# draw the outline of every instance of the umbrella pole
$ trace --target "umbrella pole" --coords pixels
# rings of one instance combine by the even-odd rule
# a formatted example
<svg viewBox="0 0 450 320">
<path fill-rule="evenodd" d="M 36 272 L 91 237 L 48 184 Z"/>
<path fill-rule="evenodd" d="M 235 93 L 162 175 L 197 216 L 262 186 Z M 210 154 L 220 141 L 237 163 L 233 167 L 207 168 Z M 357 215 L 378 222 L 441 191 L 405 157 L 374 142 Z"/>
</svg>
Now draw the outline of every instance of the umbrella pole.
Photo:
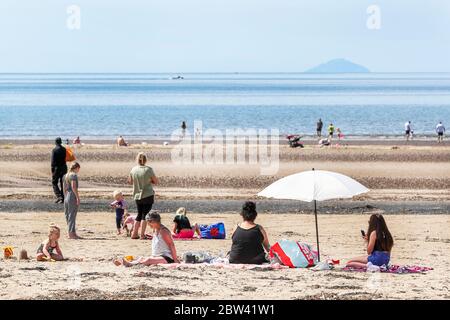
<svg viewBox="0 0 450 320">
<path fill-rule="evenodd" d="M 318 255 L 318 262 L 320 262 L 320 256 L 319 239 L 318 226 L 317 209 L 317 202 L 318 201 L 314 200 L 314 208 L 315 218 L 316 236 L 317 249 Z"/>
</svg>

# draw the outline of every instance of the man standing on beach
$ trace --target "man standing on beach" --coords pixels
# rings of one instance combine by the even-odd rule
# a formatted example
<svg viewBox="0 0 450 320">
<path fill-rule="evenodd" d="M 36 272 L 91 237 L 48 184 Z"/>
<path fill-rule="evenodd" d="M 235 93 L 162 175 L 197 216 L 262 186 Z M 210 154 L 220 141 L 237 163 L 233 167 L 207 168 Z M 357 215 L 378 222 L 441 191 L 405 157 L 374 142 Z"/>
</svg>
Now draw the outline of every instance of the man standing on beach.
<svg viewBox="0 0 450 320">
<path fill-rule="evenodd" d="M 445 128 L 443 124 L 441 123 L 443 122 L 439 122 L 436 127 L 436 132 L 438 135 L 438 143 L 442 143 L 443 141 L 444 134 L 445 132 Z"/>
<path fill-rule="evenodd" d="M 412 133 L 411 121 L 409 121 L 405 123 L 405 133 L 406 141 L 409 141 L 410 137 L 411 137 Z"/>
<path fill-rule="evenodd" d="M 323 126 L 323 123 L 320 117 L 316 125 L 316 127 L 317 137 L 320 138 L 321 138 L 321 134 Z"/>
<path fill-rule="evenodd" d="M 63 176 L 67 173 L 66 156 L 66 149 L 62 145 L 62 141 L 60 137 L 55 139 L 55 147 L 52 151 L 51 162 L 52 182 L 53 188 L 54 193 L 57 198 L 56 203 L 64 203 L 63 182 Z"/>
</svg>

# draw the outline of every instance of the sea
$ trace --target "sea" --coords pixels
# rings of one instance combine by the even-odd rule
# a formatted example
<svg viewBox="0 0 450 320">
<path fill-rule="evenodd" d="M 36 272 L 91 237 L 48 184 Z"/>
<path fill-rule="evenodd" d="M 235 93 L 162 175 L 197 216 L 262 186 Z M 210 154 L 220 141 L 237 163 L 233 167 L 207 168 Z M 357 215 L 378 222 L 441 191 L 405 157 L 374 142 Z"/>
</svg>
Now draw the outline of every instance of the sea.
<svg viewBox="0 0 450 320">
<path fill-rule="evenodd" d="M 436 124 L 441 121 L 450 128 L 450 73 L 383 73 L 349 74 L 265 73 L 159 73 L 109 74 L 0 74 L 0 139 L 53 139 L 57 136 L 67 139 L 72 139 L 79 135 L 82 140 L 109 140 L 121 135 L 128 139 L 168 139 L 180 126 L 182 121 L 186 121 L 188 134 L 192 132 L 195 121 L 201 122 L 202 130 L 213 129 L 223 131 L 233 129 L 279 130 L 280 135 L 297 134 L 309 137 L 314 135 L 317 121 L 321 117 L 325 128 L 331 122 L 349 139 L 391 139 L 403 135 L 405 122 L 411 121 L 416 138 L 434 136 Z"/>
</svg>

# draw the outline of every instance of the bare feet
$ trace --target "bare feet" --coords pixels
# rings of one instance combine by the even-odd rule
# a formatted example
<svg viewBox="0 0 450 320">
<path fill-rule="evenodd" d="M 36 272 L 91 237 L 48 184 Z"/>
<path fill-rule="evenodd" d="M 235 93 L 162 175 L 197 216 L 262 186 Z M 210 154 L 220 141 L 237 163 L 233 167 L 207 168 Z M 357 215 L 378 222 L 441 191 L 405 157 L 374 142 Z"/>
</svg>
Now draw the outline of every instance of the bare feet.
<svg viewBox="0 0 450 320">
<path fill-rule="evenodd" d="M 122 260 L 122 264 L 126 267 L 129 267 L 133 265 L 133 264 L 130 263 L 130 262 L 123 258 Z"/>
<path fill-rule="evenodd" d="M 113 263 L 117 266 L 121 266 L 122 264 L 122 263 L 119 259 L 115 258 L 117 259 L 113 259 Z"/>
</svg>

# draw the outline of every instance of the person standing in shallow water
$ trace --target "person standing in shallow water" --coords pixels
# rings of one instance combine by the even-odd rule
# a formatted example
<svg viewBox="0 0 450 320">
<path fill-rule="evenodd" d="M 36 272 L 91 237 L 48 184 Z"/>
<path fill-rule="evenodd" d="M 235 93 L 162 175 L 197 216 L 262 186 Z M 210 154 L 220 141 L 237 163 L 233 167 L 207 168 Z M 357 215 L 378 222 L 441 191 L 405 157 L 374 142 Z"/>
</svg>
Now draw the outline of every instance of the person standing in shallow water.
<svg viewBox="0 0 450 320">
<path fill-rule="evenodd" d="M 323 123 L 321 119 L 320 117 L 316 125 L 317 138 L 321 138 L 322 134 Z"/>
<path fill-rule="evenodd" d="M 438 136 L 438 143 L 442 143 L 443 141 L 445 130 L 446 130 L 442 122 L 439 122 L 436 127 L 436 132 Z"/>
<path fill-rule="evenodd" d="M 133 197 L 136 203 L 138 213 L 135 220 L 133 231 L 131 238 L 134 239 L 139 239 L 139 228 L 141 232 L 140 239 L 145 239 L 145 232 L 147 223 L 145 218 L 152 208 L 154 201 L 154 194 L 153 185 L 159 182 L 152 168 L 146 165 L 147 161 L 147 158 L 145 154 L 141 152 L 136 157 L 137 165 L 131 169 L 128 179 L 128 183 L 133 185 Z"/>
<path fill-rule="evenodd" d="M 51 162 L 52 184 L 54 193 L 57 199 L 56 199 L 55 203 L 64 203 L 63 182 L 63 176 L 67 173 L 66 154 L 66 149 L 62 145 L 62 139 L 59 137 L 55 139 L 55 146 L 53 150 L 52 149 Z"/>
<path fill-rule="evenodd" d="M 69 239 L 81 239 L 76 232 L 76 219 L 78 210 L 80 203 L 80 198 L 78 190 L 78 174 L 80 170 L 80 166 L 78 162 L 74 162 L 71 166 L 68 173 L 63 177 L 63 188 L 65 197 L 64 202 L 65 217 L 68 227 L 68 235 Z"/>
</svg>

